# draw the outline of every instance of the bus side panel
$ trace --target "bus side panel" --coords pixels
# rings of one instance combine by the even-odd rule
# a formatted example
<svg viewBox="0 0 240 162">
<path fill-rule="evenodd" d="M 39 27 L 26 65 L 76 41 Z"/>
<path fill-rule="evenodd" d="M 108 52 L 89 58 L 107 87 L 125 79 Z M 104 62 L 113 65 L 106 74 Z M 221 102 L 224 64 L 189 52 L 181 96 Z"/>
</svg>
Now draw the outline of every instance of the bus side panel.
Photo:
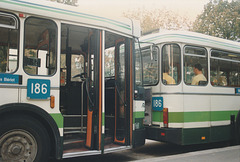
<svg viewBox="0 0 240 162">
<path fill-rule="evenodd" d="M 192 95 L 184 95 L 184 128 L 201 128 L 210 127 L 210 104 L 211 100 L 210 96 L 206 95 L 201 95 L 196 94 Z"/>
<path fill-rule="evenodd" d="M 145 114 L 145 101 L 138 100 L 134 100 L 133 103 L 133 121 L 134 125 L 133 132 L 133 147 L 135 147 L 140 146 L 145 144 L 145 129 L 143 125 L 143 121 Z"/>
<path fill-rule="evenodd" d="M 33 99 L 28 99 L 27 96 L 27 89 L 22 89 L 21 94 L 21 103 L 27 103 L 36 105 L 51 115 L 55 121 L 57 125 L 61 136 L 63 136 L 63 118 L 59 110 L 59 100 L 58 93 L 59 95 L 59 90 L 51 90 L 50 96 L 55 96 L 55 107 L 53 108 L 50 107 L 50 100 L 48 99 L 41 100 Z"/>
<path fill-rule="evenodd" d="M 2 105 L 10 103 L 17 103 L 18 101 L 18 90 L 17 88 L 11 89 L 13 88 L 0 88 L 1 94 L 5 94 L 3 95 L 1 95 L 0 100 L 0 104 Z"/>
<path fill-rule="evenodd" d="M 215 96 L 211 96 L 211 126 L 215 126 L 228 125 L 230 124 L 230 117 L 231 115 L 235 115 L 235 119 L 236 119 L 238 111 L 240 107 L 240 103 L 239 96 L 221 96 L 217 95 Z"/>
</svg>

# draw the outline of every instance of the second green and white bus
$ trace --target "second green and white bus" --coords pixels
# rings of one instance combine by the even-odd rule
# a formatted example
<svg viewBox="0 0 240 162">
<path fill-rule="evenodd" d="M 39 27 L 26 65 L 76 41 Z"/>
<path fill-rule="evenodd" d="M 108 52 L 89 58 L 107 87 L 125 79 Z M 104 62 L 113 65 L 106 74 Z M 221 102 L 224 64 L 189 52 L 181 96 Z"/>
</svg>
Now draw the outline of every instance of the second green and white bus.
<svg viewBox="0 0 240 162">
<path fill-rule="evenodd" d="M 240 136 L 240 47 L 240 43 L 192 32 L 176 31 L 166 31 L 144 36 L 140 38 L 142 52 L 143 72 L 144 83 L 146 90 L 146 113 L 144 121 L 146 132 L 146 138 L 149 139 L 184 145 L 196 144 L 223 141 L 235 139 L 239 140 Z M 195 76 L 194 69 L 195 64 L 201 65 L 201 71 L 205 79 L 199 81 L 198 85 L 192 85 L 192 78 Z M 167 81 L 166 76 L 173 79 Z"/>
<path fill-rule="evenodd" d="M 140 35 L 140 23 L 129 19 L 115 20 L 79 12 L 79 8 L 46 1 L 16 0 L 5 0 L 0 2 L 0 161 L 24 161 L 28 162 L 37 161 L 46 161 L 49 156 L 59 159 L 88 155 L 101 154 L 143 145 L 145 141 L 143 124 L 144 112 L 144 100 L 141 86 L 135 84 L 135 42 Z"/>
</svg>

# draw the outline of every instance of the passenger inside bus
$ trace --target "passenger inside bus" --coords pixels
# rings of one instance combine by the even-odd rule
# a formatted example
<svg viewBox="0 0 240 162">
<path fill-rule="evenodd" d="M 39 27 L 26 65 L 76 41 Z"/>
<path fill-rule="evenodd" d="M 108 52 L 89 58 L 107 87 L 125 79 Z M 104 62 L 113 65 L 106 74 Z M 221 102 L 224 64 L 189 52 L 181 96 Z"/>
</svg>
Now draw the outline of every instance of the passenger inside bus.
<svg viewBox="0 0 240 162">
<path fill-rule="evenodd" d="M 202 72 L 202 68 L 201 64 L 195 64 L 194 66 L 194 70 L 195 76 L 193 77 L 191 85 L 205 85 L 205 84 L 207 81 L 206 77 L 204 76 Z"/>
<path fill-rule="evenodd" d="M 164 84 L 176 84 L 175 80 L 174 79 L 174 78 L 169 75 L 169 67 L 167 66 L 163 66 L 163 80 Z"/>
</svg>

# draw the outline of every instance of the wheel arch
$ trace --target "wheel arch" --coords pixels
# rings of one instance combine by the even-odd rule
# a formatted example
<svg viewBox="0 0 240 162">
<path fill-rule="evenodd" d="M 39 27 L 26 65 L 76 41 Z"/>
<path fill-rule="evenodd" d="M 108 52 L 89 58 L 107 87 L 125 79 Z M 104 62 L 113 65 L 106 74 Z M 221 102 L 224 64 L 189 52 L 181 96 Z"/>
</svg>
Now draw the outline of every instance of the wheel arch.
<svg viewBox="0 0 240 162">
<path fill-rule="evenodd" d="M 51 155 L 58 159 L 60 159 L 62 156 L 62 139 L 57 125 L 55 121 L 52 117 L 51 115 L 50 115 L 45 111 L 41 108 L 35 105 L 23 103 L 10 103 L 12 104 L 8 104 L 1 106 L 0 107 L 0 119 L 3 120 L 9 116 L 12 115 L 22 115 L 20 114 L 28 115 L 35 118 L 46 128 L 50 138 L 55 140 L 51 140 L 50 139 L 52 148 Z"/>
</svg>

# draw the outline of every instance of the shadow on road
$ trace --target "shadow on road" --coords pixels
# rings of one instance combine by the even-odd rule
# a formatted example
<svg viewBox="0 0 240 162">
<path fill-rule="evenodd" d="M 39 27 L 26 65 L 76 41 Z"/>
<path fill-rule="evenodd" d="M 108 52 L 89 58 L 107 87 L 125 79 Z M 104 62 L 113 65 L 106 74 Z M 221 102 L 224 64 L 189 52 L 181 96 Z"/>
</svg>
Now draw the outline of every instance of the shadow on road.
<svg viewBox="0 0 240 162">
<path fill-rule="evenodd" d="M 49 162 L 82 162 L 86 161 L 95 162 L 124 162 L 136 160 L 145 159 L 147 160 L 149 158 L 165 156 L 191 152 L 210 149 L 219 148 L 230 146 L 230 144 L 226 142 L 207 144 L 203 144 L 187 146 L 182 146 L 153 141 L 149 140 L 147 140 L 145 145 L 138 148 L 112 153 L 101 155 L 88 156 L 82 157 L 74 158 L 59 160 L 50 159 Z"/>
</svg>

